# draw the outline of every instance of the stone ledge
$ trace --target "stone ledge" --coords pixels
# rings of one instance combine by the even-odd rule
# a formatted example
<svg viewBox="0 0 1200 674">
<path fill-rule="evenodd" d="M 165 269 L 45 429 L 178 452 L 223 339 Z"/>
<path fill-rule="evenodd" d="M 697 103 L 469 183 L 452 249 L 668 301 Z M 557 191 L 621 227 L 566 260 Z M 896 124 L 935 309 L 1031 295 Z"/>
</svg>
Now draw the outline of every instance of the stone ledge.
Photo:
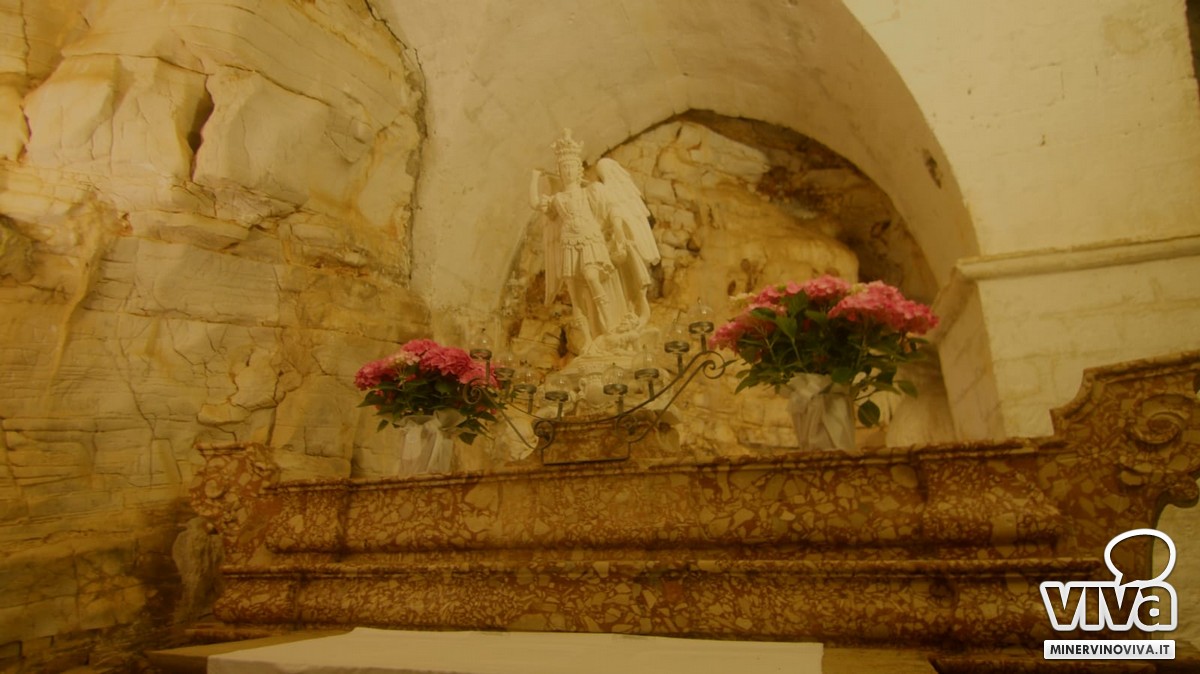
<svg viewBox="0 0 1200 674">
<path fill-rule="evenodd" d="M 256 638 L 225 641 L 158 650 L 147 651 L 146 655 L 151 664 L 167 674 L 206 674 L 208 657 L 251 648 L 255 648 L 346 633 L 349 629 L 335 630 L 308 630 L 284 633 Z"/>
<path fill-rule="evenodd" d="M 251 648 L 275 645 L 345 633 L 350 630 L 328 630 L 318 631 L 307 630 L 277 634 L 270 636 L 151 651 L 145 653 L 150 662 L 164 674 L 206 674 L 208 657 Z M 931 656 L 928 652 L 912 649 L 866 648 L 836 648 L 825 648 L 822 660 L 822 674 L 860 674 L 864 672 L 887 672 L 891 674 L 934 674 L 935 670 L 930 663 Z"/>
</svg>

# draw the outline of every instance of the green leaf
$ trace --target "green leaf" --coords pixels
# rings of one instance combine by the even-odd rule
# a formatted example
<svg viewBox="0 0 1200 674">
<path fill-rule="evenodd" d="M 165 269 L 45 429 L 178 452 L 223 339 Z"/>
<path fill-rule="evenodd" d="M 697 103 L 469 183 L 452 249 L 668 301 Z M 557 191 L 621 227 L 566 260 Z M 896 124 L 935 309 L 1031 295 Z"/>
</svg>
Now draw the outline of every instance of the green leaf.
<svg viewBox="0 0 1200 674">
<path fill-rule="evenodd" d="M 856 374 L 856 370 L 854 368 L 846 367 L 835 367 L 830 373 L 833 383 L 847 385 L 851 384 Z"/>
<path fill-rule="evenodd" d="M 735 393 L 741 392 L 743 389 L 750 388 L 756 384 L 749 376 L 740 382 L 739 383 L 735 390 Z"/>
<path fill-rule="evenodd" d="M 862 403 L 859 407 L 857 413 L 858 420 L 866 427 L 872 427 L 878 425 L 881 417 L 881 412 L 878 406 L 873 401 L 867 400 Z"/>
<path fill-rule="evenodd" d="M 911 381 L 905 380 L 898 380 L 893 383 L 905 394 L 913 397 L 917 397 L 918 393 L 916 386 Z"/>
<path fill-rule="evenodd" d="M 382 431 L 385 427 L 386 428 L 389 423 L 387 419 L 382 419 L 377 426 L 376 432 Z"/>
<path fill-rule="evenodd" d="M 801 293 L 788 296 L 785 302 L 785 306 L 788 313 L 792 315 L 797 315 L 806 309 L 809 303 L 806 295 Z"/>
<path fill-rule="evenodd" d="M 780 330 L 790 339 L 795 339 L 798 326 L 796 320 L 790 316 L 780 316 L 777 320 Z"/>
<path fill-rule="evenodd" d="M 900 393 L 897 386 L 877 380 L 869 383 L 876 391 L 884 391 L 894 393 Z"/>
</svg>

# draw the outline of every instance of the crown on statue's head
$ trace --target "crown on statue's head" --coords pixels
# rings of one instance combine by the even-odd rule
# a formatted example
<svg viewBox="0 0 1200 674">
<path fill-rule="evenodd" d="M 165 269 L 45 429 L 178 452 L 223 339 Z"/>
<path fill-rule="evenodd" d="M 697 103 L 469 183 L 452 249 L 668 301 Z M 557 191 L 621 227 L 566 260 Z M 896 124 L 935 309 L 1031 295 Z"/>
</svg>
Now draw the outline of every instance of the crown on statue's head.
<svg viewBox="0 0 1200 674">
<path fill-rule="evenodd" d="M 558 162 L 571 161 L 582 162 L 582 144 L 576 141 L 572 138 L 570 129 L 564 129 L 562 137 L 554 142 L 553 146 L 556 156 Z"/>
</svg>

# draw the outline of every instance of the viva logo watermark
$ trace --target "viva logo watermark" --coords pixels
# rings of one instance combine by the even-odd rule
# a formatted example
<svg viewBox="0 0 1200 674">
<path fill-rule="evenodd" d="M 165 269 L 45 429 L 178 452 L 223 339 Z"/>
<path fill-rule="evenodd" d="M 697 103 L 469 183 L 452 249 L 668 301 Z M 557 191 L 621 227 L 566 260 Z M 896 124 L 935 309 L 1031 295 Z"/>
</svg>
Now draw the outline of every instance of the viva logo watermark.
<svg viewBox="0 0 1200 674">
<path fill-rule="evenodd" d="M 1113 577 L 1113 581 L 1077 581 L 1065 582 L 1047 581 L 1040 584 L 1040 592 L 1052 626 L 1057 631 L 1100 631 L 1121 632 L 1135 629 L 1145 632 L 1170 631 L 1177 626 L 1177 596 L 1174 588 L 1165 580 L 1174 568 L 1176 557 L 1175 544 L 1168 535 L 1153 529 L 1135 529 L 1114 537 L 1105 548 L 1105 562 Z M 1044 657 L 1048 659 L 1174 659 L 1174 640 L 1047 640 L 1044 644 Z M 1153 579 L 1124 581 L 1123 574 L 1113 565 L 1111 553 L 1119 543 L 1137 536 L 1152 536 L 1164 542 L 1168 551 L 1168 558 L 1163 572 Z"/>
</svg>

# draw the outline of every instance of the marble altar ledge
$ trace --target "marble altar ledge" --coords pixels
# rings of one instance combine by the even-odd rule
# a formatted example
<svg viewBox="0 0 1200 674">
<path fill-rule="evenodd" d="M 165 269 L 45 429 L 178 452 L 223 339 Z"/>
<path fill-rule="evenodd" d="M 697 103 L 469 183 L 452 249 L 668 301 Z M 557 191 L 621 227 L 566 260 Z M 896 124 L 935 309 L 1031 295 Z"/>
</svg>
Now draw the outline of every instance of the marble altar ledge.
<svg viewBox="0 0 1200 674">
<path fill-rule="evenodd" d="M 822 674 L 823 646 L 816 643 L 723 641 L 611 634 L 458 631 L 442 632 L 384 630 L 360 627 L 344 634 L 247 649 L 208 657 L 207 674 L 410 674 L 425 673 L 464 674 L 594 674 L 620 672 L 628 674 L 682 672 L 693 674 L 763 674 L 767 673 Z"/>
</svg>

